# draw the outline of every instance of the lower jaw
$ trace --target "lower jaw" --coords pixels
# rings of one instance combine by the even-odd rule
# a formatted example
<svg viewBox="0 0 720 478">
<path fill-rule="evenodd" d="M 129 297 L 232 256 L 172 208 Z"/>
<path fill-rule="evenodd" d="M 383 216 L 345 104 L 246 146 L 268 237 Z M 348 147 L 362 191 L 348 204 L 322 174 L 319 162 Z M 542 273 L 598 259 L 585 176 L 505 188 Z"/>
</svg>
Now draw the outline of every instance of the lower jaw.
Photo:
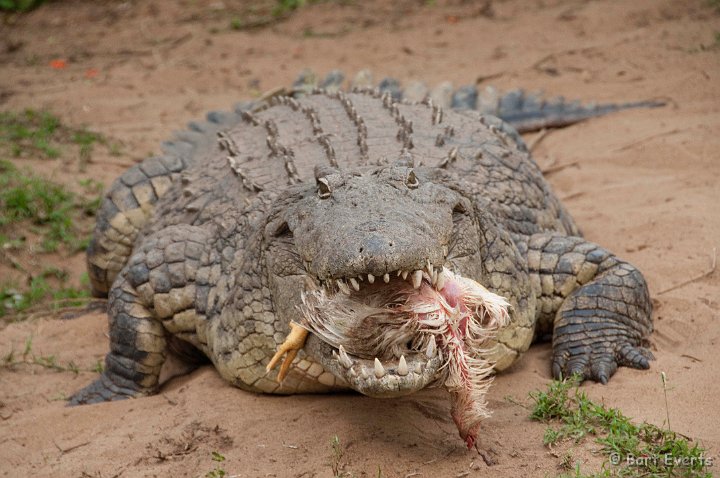
<svg viewBox="0 0 720 478">
<path fill-rule="evenodd" d="M 382 366 L 384 374 L 377 374 L 375 364 L 367 360 L 354 358 L 350 367 L 345 366 L 339 358 L 337 349 L 321 340 L 312 333 L 308 337 L 304 349 L 307 354 L 316 361 L 323 365 L 323 368 L 344 381 L 348 387 L 364 395 L 376 398 L 393 398 L 411 394 L 432 385 L 437 382 L 442 383 L 440 379 L 442 363 L 442 358 L 439 353 L 429 359 L 422 354 L 407 356 L 407 371 L 398 370 L 397 361 L 392 365 L 386 364 Z"/>
</svg>

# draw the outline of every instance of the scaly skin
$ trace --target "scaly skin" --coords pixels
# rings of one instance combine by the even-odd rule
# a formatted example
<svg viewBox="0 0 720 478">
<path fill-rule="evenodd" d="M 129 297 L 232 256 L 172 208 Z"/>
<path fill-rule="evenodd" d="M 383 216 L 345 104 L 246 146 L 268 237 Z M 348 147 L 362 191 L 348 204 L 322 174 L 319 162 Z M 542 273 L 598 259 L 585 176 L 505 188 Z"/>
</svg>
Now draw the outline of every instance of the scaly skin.
<svg viewBox="0 0 720 478">
<path fill-rule="evenodd" d="M 473 111 L 449 112 L 430 104 L 395 103 L 391 97 L 365 92 L 328 94 L 316 92 L 298 98 L 280 97 L 251 111 L 214 116 L 178 141 L 167 145 L 165 158 L 152 158 L 126 172 L 113 186 L 102 208 L 88 260 L 95 293 L 109 292 L 111 349 L 103 376 L 70 399 L 73 405 L 150 394 L 158 391 L 163 363 L 171 355 L 191 363 L 207 356 L 225 379 L 245 390 L 281 394 L 330 391 L 349 387 L 378 396 L 393 396 L 423 388 L 441 364 L 439 360 L 423 358 L 423 351 L 406 350 L 410 373 L 399 377 L 397 364 L 385 362 L 386 375 L 373 379 L 373 361 L 350 356 L 369 377 L 355 380 L 338 371 L 338 352 L 311 334 L 281 385 L 264 369 L 289 332 L 291 322 L 301 323 L 302 293 L 320 286 L 333 290 L 337 278 L 347 284 L 400 272 L 446 267 L 506 298 L 512 306 L 509 325 L 500 331 L 489 357 L 501 371 L 513 364 L 537 337 L 553 334 L 553 375 L 562 376 L 575 372 L 605 383 L 620 364 L 647 369 L 650 353 L 641 347 L 652 328 L 647 287 L 639 271 L 599 247 L 583 240 L 577 227 L 552 192 L 515 130 L 498 120 Z"/>
</svg>

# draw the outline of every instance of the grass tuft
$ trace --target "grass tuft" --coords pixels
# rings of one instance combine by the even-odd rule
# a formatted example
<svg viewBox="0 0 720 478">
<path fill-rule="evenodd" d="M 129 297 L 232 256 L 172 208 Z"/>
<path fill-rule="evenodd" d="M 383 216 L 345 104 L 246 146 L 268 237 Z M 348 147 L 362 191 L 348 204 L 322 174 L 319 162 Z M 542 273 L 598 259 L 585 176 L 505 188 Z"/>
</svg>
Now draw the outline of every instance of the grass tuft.
<svg viewBox="0 0 720 478">
<path fill-rule="evenodd" d="M 21 12 L 29 11 L 43 3 L 44 0 L 0 0 L 0 11 Z"/>
<path fill-rule="evenodd" d="M 546 446 L 550 447 L 564 440 L 573 440 L 576 444 L 588 436 L 593 436 L 607 459 L 599 475 L 584 475 L 577 464 L 572 474 L 561 475 L 578 477 L 591 476 L 619 476 L 710 477 L 709 467 L 712 463 L 703 448 L 697 443 L 670 430 L 646 423 L 635 424 L 619 410 L 592 401 L 578 388 L 580 381 L 579 376 L 563 381 L 552 381 L 547 390 L 529 393 L 534 403 L 530 418 L 552 425 L 546 429 L 543 440 Z M 666 378 L 663 374 L 663 387 L 666 393 Z"/>
<path fill-rule="evenodd" d="M 37 176 L 21 172 L 10 161 L 0 160 L 0 243 L 0 247 L 6 247 L 5 244 L 18 245 L 19 237 L 13 237 L 13 232 L 17 236 L 19 226 L 26 223 L 42 236 L 41 247 L 42 252 L 56 252 L 61 244 L 65 246 L 72 252 L 83 250 L 87 245 L 89 238 L 88 231 L 83 231 L 79 226 L 79 219 L 93 215 L 102 200 L 96 189 L 91 190 L 90 196 L 81 196 L 73 193 L 62 186 Z"/>
</svg>

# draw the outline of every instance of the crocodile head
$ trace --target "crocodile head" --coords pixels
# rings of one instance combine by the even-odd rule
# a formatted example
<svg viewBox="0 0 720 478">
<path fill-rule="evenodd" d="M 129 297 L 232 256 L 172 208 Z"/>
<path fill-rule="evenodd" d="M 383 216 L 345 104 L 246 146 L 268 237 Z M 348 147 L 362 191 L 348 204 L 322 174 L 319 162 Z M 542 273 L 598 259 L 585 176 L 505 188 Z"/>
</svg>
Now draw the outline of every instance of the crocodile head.
<svg viewBox="0 0 720 478">
<path fill-rule="evenodd" d="M 280 292 L 286 313 L 311 332 L 305 347 L 305 352 L 358 392 L 374 397 L 391 397 L 411 393 L 438 381 L 445 362 L 442 347 L 433 334 L 423 333 L 400 310 L 423 290 L 437 292 L 439 297 L 452 302 L 458 292 L 451 269 L 467 277 L 481 278 L 479 250 L 480 239 L 471 201 L 459 192 L 447 186 L 446 173 L 436 168 L 415 167 L 407 156 L 392 164 L 344 170 L 331 167 L 316 167 L 314 185 L 298 185 L 291 199 L 285 198 L 271 225 L 277 245 L 272 249 L 283 256 L 281 271 L 300 280 L 285 280 Z"/>
</svg>

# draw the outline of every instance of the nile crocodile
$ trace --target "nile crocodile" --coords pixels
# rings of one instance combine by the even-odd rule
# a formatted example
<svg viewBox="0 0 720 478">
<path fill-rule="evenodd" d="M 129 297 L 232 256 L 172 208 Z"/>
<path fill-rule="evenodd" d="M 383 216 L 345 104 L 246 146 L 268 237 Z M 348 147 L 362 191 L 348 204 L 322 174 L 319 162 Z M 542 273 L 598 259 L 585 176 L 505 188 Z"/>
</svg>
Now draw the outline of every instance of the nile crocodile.
<svg viewBox="0 0 720 478">
<path fill-rule="evenodd" d="M 209 358 L 223 378 L 246 391 L 280 394 L 324 392 L 349 388 L 374 397 L 394 397 L 439 384 L 447 385 L 453 397 L 453 415 L 463 439 L 471 446 L 485 411 L 482 398 L 491 368 L 502 372 L 516 362 L 534 340 L 553 337 L 552 376 L 577 374 L 605 384 L 620 365 L 648 369 L 651 353 L 642 345 L 652 330 L 650 299 L 645 281 L 637 269 L 605 249 L 583 239 L 576 224 L 553 193 L 517 132 L 507 123 L 474 110 L 445 110 L 426 97 L 422 102 L 401 101 L 376 88 L 346 91 L 306 90 L 244 106 L 231 113 L 214 113 L 166 145 L 166 155 L 150 158 L 126 171 L 113 185 L 103 203 L 87 260 L 95 296 L 107 295 L 111 345 L 101 377 L 71 397 L 71 405 L 155 394 L 166 375 L 164 364 L 177 361 L 191 366 Z M 477 388 L 474 396 L 461 395 L 462 380 Z M 279 372 L 271 369 L 285 358 Z"/>
</svg>

